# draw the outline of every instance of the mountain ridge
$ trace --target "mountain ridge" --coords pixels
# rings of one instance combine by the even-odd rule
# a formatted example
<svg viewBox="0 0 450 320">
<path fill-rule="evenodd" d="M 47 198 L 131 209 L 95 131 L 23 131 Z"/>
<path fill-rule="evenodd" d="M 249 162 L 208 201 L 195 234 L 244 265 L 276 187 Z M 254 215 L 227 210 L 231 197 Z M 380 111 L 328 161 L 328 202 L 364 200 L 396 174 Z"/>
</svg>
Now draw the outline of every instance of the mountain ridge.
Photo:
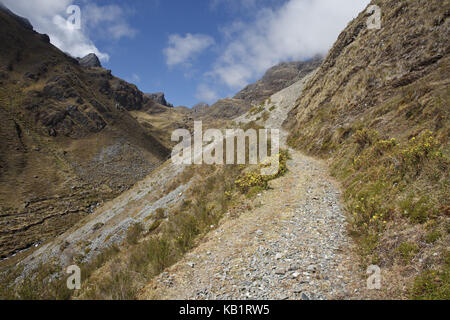
<svg viewBox="0 0 450 320">
<path fill-rule="evenodd" d="M 5 257 L 41 242 L 67 229 L 82 217 L 90 213 L 100 203 L 116 196 L 144 177 L 168 157 L 170 151 L 144 128 L 129 114 L 129 110 L 151 110 L 157 105 L 144 97 L 137 87 L 111 75 L 111 71 L 100 68 L 83 68 L 77 61 L 50 44 L 47 36 L 39 34 L 8 10 L 1 9 L 0 14 L 0 38 L 3 44 L 0 50 L 0 135 L 4 142 L 0 147 L 0 199 L 2 215 L 0 222 L 3 230 L 0 236 L 1 249 L 0 256 Z M 10 185 L 16 186 L 16 190 L 11 190 Z"/>
<path fill-rule="evenodd" d="M 212 119 L 231 120 L 248 112 L 252 107 L 263 104 L 268 98 L 277 92 L 299 81 L 318 67 L 321 63 L 323 58 L 320 56 L 316 56 L 309 60 L 301 62 L 282 62 L 270 68 L 261 79 L 254 83 L 249 85 L 236 94 L 233 98 L 228 98 L 220 99 L 212 105 L 202 105 L 201 108 L 195 108 L 193 111 L 193 117 L 199 119 Z"/>
</svg>

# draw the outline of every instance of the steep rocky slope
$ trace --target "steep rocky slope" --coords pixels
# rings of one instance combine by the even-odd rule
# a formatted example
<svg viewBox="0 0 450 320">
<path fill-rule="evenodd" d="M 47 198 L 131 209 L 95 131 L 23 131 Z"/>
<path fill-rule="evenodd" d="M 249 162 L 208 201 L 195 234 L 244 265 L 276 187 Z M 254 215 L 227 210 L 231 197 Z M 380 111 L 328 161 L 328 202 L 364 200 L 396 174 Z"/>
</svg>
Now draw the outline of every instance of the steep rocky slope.
<svg viewBox="0 0 450 320">
<path fill-rule="evenodd" d="M 0 128 L 1 145 L 0 152 L 0 257 L 4 258 L 18 251 L 40 243 L 61 233 L 95 209 L 98 204 L 116 196 L 147 175 L 166 159 L 169 151 L 130 115 L 130 110 L 146 110 L 150 112 L 158 105 L 144 96 L 135 86 L 113 76 L 110 71 L 92 65 L 85 67 L 50 44 L 48 36 L 36 33 L 30 24 L 5 9 L 0 9 Z"/>
<path fill-rule="evenodd" d="M 363 12 L 343 31 L 314 77 L 307 86 L 290 115 L 287 127 L 291 130 L 290 145 L 330 159 L 334 174 L 343 182 L 351 224 L 350 230 L 358 241 L 363 265 L 378 264 L 383 270 L 383 292 L 389 297 L 449 298 L 449 184 L 449 163 L 450 47 L 449 28 L 450 2 L 446 0 L 409 0 L 405 1 L 371 1 L 382 9 L 382 26 L 380 30 L 367 28 L 366 23 L 369 15 Z"/>
<path fill-rule="evenodd" d="M 145 97 L 153 101 L 158 104 L 166 107 L 173 108 L 174 106 L 170 103 L 168 103 L 165 97 L 165 94 L 161 92 L 158 93 L 146 94 L 145 93 Z"/>
<path fill-rule="evenodd" d="M 251 108 L 251 104 L 241 99 L 226 98 L 219 100 L 215 103 L 213 105 L 201 108 L 197 108 L 193 110 L 192 116 L 196 119 L 200 119 L 208 121 L 210 119 L 216 119 L 231 120 L 237 116 L 242 114 L 246 112 Z"/>
<path fill-rule="evenodd" d="M 283 62 L 269 69 L 265 74 L 262 79 L 253 84 L 252 83 L 237 94 L 232 98 L 243 100 L 253 105 L 259 104 L 273 95 L 273 94 L 282 90 L 297 82 L 319 67 L 323 59 L 322 57 L 318 56 L 304 62 Z"/>
</svg>

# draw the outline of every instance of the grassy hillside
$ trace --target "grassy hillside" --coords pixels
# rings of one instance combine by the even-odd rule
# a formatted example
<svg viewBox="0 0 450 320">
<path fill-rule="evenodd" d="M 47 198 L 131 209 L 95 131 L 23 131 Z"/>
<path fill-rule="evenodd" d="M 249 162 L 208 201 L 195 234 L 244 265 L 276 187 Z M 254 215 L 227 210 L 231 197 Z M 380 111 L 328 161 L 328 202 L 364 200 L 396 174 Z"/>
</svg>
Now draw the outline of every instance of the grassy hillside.
<svg viewBox="0 0 450 320">
<path fill-rule="evenodd" d="M 384 273 L 382 295 L 389 298 L 450 298 L 449 278 L 450 266 L 449 239 L 450 226 L 449 215 L 449 145 L 450 65 L 449 28 L 450 0 L 408 0 L 404 1 L 371 1 L 382 9 L 382 30 L 369 30 L 366 26 L 367 14 L 363 12 L 343 31 L 315 76 L 310 82 L 291 113 L 287 126 L 291 130 L 290 145 L 331 160 L 333 174 L 342 182 L 351 225 L 350 231 L 358 242 L 362 267 L 372 264 L 378 264 Z"/>
</svg>

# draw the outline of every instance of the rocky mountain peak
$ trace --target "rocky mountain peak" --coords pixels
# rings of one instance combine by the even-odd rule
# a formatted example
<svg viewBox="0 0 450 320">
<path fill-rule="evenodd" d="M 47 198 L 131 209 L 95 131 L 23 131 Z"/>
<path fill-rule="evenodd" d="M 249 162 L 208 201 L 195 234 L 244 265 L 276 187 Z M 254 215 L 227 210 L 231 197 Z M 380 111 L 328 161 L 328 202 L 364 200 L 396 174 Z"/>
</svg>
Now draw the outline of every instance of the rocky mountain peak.
<svg viewBox="0 0 450 320">
<path fill-rule="evenodd" d="M 192 111 L 195 112 L 199 112 L 210 107 L 209 104 L 208 104 L 204 102 L 201 102 L 196 104 L 192 107 Z"/>
<path fill-rule="evenodd" d="M 147 97 L 147 98 L 161 105 L 172 108 L 174 107 L 173 104 L 168 103 L 165 97 L 165 94 L 161 92 L 157 92 L 159 93 L 153 93 L 144 95 Z"/>
<path fill-rule="evenodd" d="M 247 112 L 251 107 L 262 103 L 274 94 L 288 87 L 302 79 L 320 66 L 323 60 L 322 56 L 316 56 L 308 60 L 301 62 L 282 62 L 277 65 L 270 68 L 260 80 L 255 83 L 249 85 L 232 98 L 222 99 L 210 106 L 205 103 L 199 103 L 192 108 L 193 115 L 199 119 L 205 118 L 222 119 L 226 119 L 230 120 Z"/>
<path fill-rule="evenodd" d="M 300 62 L 299 61 L 291 62 L 282 62 L 268 70 L 265 74 L 262 79 L 253 84 L 249 85 L 237 94 L 233 99 L 240 99 L 252 104 L 257 104 L 265 100 L 275 93 L 289 86 L 305 77 L 308 74 L 319 67 L 323 59 L 321 56 L 316 56 L 308 60 Z"/>
</svg>

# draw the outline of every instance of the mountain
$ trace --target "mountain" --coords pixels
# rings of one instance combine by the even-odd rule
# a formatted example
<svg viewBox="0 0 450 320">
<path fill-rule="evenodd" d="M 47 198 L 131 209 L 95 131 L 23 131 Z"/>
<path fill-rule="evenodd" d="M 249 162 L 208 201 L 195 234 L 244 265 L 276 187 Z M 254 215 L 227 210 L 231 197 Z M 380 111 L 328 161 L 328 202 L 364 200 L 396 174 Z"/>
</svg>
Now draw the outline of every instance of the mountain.
<svg viewBox="0 0 450 320">
<path fill-rule="evenodd" d="M 244 114 L 256 105 L 260 105 L 271 96 L 275 93 L 299 81 L 314 70 L 321 64 L 322 58 L 318 56 L 308 61 L 302 62 L 283 62 L 269 69 L 265 74 L 262 79 L 253 84 L 249 85 L 233 97 L 219 100 L 211 106 L 202 104 L 193 108 L 193 117 L 197 119 L 208 120 L 214 119 L 219 120 L 230 120 Z"/>
<path fill-rule="evenodd" d="M 71 229 L 58 237 L 45 243 L 21 260 L 20 265 L 29 276 L 36 275 L 36 279 L 45 279 L 62 266 L 83 261 L 83 280 L 82 291 L 67 292 L 63 276 L 55 281 L 64 287 L 59 290 L 49 290 L 48 283 L 32 280 L 32 297 L 44 298 L 109 299 L 135 298 L 138 292 L 149 294 L 153 289 L 143 290 L 146 285 L 150 288 L 155 287 L 149 281 L 169 266 L 178 261 L 198 243 L 203 242 L 203 236 L 225 222 L 231 222 L 235 225 L 244 225 L 248 227 L 249 237 L 260 244 L 262 239 L 253 235 L 256 227 L 263 221 L 272 226 L 280 219 L 287 223 L 284 215 L 280 215 L 272 206 L 263 208 L 271 214 L 268 219 L 255 210 L 253 214 L 254 220 L 248 223 L 248 215 L 252 209 L 261 207 L 258 196 L 254 203 L 249 200 L 252 196 L 242 194 L 236 187 L 236 180 L 250 168 L 243 166 L 203 166 L 181 165 L 171 161 L 167 162 L 123 194 L 101 206 Z M 249 112 L 238 119 L 246 126 L 259 125 L 275 128 L 279 128 L 302 89 L 311 77 L 309 76 L 271 97 L 272 103 L 267 105 L 265 112 L 270 113 L 268 117 L 255 122 L 254 113 Z M 293 187 L 292 176 L 297 173 L 294 168 L 300 165 L 297 158 L 289 163 L 291 173 L 285 182 L 287 186 L 274 185 L 273 196 L 282 204 L 275 207 L 284 207 L 285 203 L 297 201 L 304 193 L 302 188 L 296 188 L 296 193 L 284 193 L 291 199 L 280 198 L 280 190 Z M 184 108 L 174 108 L 164 112 L 164 118 L 139 111 L 131 112 L 142 121 L 147 120 L 149 124 L 156 124 L 158 119 L 169 119 L 180 115 Z M 242 251 L 241 237 L 232 232 L 224 244 L 238 251 L 238 256 Z M 3 280 L 0 276 L 0 297 L 4 298 L 13 294 Z M 272 292 L 271 297 L 288 292 L 283 282 L 282 288 Z M 279 248 L 279 243 L 268 233 L 270 241 L 264 241 Z M 346 228 L 333 215 L 333 225 L 338 225 L 342 231 Z M 200 267 L 204 271 L 221 266 L 208 261 L 208 268 Z M 195 286 L 181 285 L 187 290 L 198 292 Z M 318 214 L 311 214 L 311 223 L 316 224 Z M 214 246 L 210 251 L 224 253 L 220 247 Z M 268 200 L 264 189 L 257 189 L 264 194 L 264 201 Z M 290 239 L 291 246 L 298 246 L 298 242 Z M 305 228 L 304 223 L 296 223 L 297 228 Z M 181 290 L 177 290 L 179 295 L 190 297 Z M 116 281 L 111 279 L 120 279 L 120 290 L 116 285 Z M 311 166 L 311 174 L 317 174 L 316 168 Z M 329 237 L 329 241 L 336 245 L 335 237 Z M 307 179 L 317 184 L 323 184 L 316 179 Z M 182 267 L 191 262 L 180 261 Z M 321 216 L 330 216 L 324 209 Z M 262 274 L 259 267 L 254 276 Z M 296 284 L 297 280 L 293 278 L 289 284 Z M 276 234 L 287 234 L 283 231 L 275 231 Z M 304 239 L 303 232 L 296 233 Z M 235 295 L 241 295 L 240 291 L 234 291 Z M 232 280 L 225 285 L 233 286 Z M 268 267 L 272 271 L 270 264 L 264 263 Z M 233 226 L 227 230 L 236 230 Z M 329 207 L 328 201 L 323 205 Z M 303 183 L 300 178 L 297 183 Z M 227 127 L 233 124 L 226 123 Z"/>
<path fill-rule="evenodd" d="M 101 68 L 95 56 L 90 55 L 79 62 L 50 44 L 48 36 L 36 33 L 26 20 L 3 8 L 0 12 L 0 133 L 1 142 L 0 149 L 0 257 L 6 257 L 16 252 L 42 242 L 68 229 L 102 202 L 115 197 L 158 167 L 170 155 L 169 150 L 131 115 L 130 111 L 139 110 L 151 112 L 160 107 L 148 98 L 135 86 L 113 76 L 110 71 Z"/>
<path fill-rule="evenodd" d="M 251 107 L 251 105 L 245 101 L 241 99 L 225 98 L 217 101 L 217 102 L 210 106 L 199 109 L 198 108 L 193 112 L 193 118 L 205 120 L 211 119 L 230 120 L 234 118 L 239 115 L 243 114 L 248 111 Z"/>
<path fill-rule="evenodd" d="M 317 56 L 305 62 L 283 62 L 269 69 L 265 74 L 262 79 L 253 84 L 249 85 L 234 96 L 234 99 L 238 99 L 243 100 L 253 105 L 258 104 L 269 98 L 273 94 L 282 90 L 297 82 L 319 67 L 323 59 L 321 56 Z"/>
<path fill-rule="evenodd" d="M 367 20 L 372 16 L 364 10 L 348 24 L 318 68 L 304 75 L 295 64 L 282 64 L 268 71 L 266 79 L 241 91 L 238 98 L 219 100 L 215 105 L 199 104 L 192 111 L 183 107 L 171 108 L 155 102 L 132 85 L 111 75 L 110 71 L 98 67 L 86 68 L 48 44 L 48 38 L 22 26 L 18 18 L 0 13 L 0 98 L 0 204 L 0 247 L 7 259 L 0 261 L 0 276 L 0 299 L 303 299 L 450 299 L 449 285 L 450 261 L 449 145 L 450 59 L 449 31 L 450 0 L 373 0 L 381 9 L 382 29 L 368 29 Z M 277 174 L 262 177 L 259 166 L 181 165 L 168 160 L 161 165 L 171 145 L 170 132 L 175 128 L 189 128 L 196 117 L 217 128 L 280 128 L 281 147 Z M 82 290 L 68 291 L 64 267 L 75 264 L 82 268 Z M 121 194 L 129 185 L 115 185 L 128 172 L 135 181 L 144 160 L 158 168 Z M 13 256 L 13 250 L 28 244 L 35 245 L 24 253 Z M 262 100 L 268 91 L 301 79 Z M 103 204 L 96 201 L 119 195 Z M 241 270 L 250 270 L 245 280 Z M 380 287 L 372 291 L 378 280 Z"/>
<path fill-rule="evenodd" d="M 369 16 L 364 11 L 342 32 L 314 77 L 310 82 L 288 117 L 287 127 L 291 132 L 289 145 L 330 160 L 332 171 L 343 185 L 351 224 L 350 231 L 357 241 L 364 266 L 376 263 L 383 271 L 383 292 L 388 297 L 448 298 L 449 238 L 449 210 L 450 206 L 448 188 L 449 175 L 450 99 L 450 47 L 449 30 L 450 2 L 435 0 L 407 0 L 403 1 L 371 1 L 382 11 L 382 26 L 380 30 L 367 28 L 366 22 Z M 404 291 L 407 284 L 410 292 Z"/>
<path fill-rule="evenodd" d="M 206 102 L 201 102 L 199 103 L 198 103 L 191 108 L 192 112 L 194 113 L 201 112 L 206 109 L 210 107 L 209 104 L 205 103 Z"/>
</svg>

